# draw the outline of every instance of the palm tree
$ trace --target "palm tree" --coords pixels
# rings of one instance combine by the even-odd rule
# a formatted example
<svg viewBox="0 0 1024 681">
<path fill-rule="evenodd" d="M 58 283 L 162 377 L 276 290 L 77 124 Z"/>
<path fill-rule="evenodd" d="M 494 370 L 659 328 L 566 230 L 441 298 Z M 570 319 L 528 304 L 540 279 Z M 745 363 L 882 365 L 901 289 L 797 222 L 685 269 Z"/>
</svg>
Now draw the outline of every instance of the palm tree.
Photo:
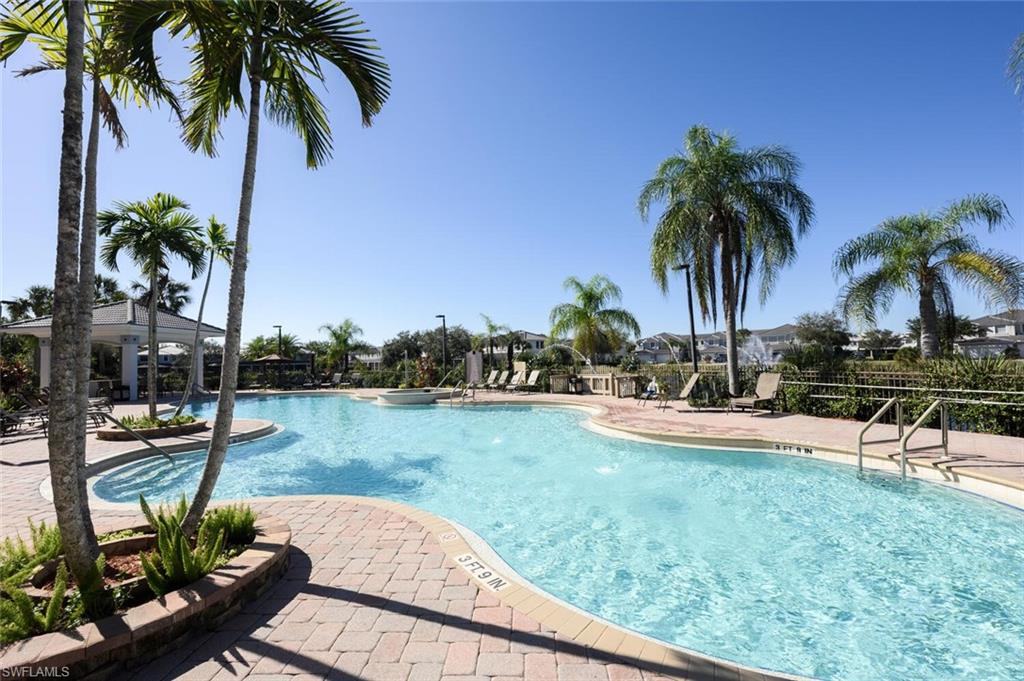
<svg viewBox="0 0 1024 681">
<path fill-rule="evenodd" d="M 874 326 L 879 313 L 887 312 L 894 297 L 900 292 L 917 295 L 921 322 L 920 345 L 922 357 L 935 357 L 940 351 L 938 324 L 939 314 L 953 315 L 952 283 L 958 282 L 969 288 L 992 305 L 1004 303 L 1012 307 L 1024 298 L 1024 262 L 1008 254 L 982 249 L 977 238 L 966 230 L 975 223 L 985 223 L 990 232 L 1000 225 L 1010 223 L 1007 207 L 997 196 L 982 194 L 965 197 L 934 213 L 925 212 L 888 218 L 872 230 L 847 242 L 835 254 L 833 269 L 836 275 L 850 277 L 840 294 L 840 307 L 845 317 Z M 864 264 L 877 264 L 876 268 L 854 275 L 855 269 Z"/>
<path fill-rule="evenodd" d="M 99 233 L 108 238 L 101 251 L 102 262 L 109 270 L 118 271 L 118 256 L 122 251 L 126 252 L 150 282 L 150 291 L 158 290 L 159 274 L 168 270 L 170 257 L 175 255 L 188 263 L 194 279 L 199 276 L 206 264 L 205 252 L 197 220 L 189 211 L 189 204 L 169 194 L 158 193 L 147 200 L 115 203 L 115 209 L 104 211 L 98 215 Z M 147 391 L 150 417 L 156 419 L 157 373 L 158 346 L 157 337 L 158 297 L 150 295 L 148 305 Z"/>
<path fill-rule="evenodd" d="M 181 401 L 175 411 L 174 416 L 180 415 L 191 396 L 199 361 L 204 362 L 203 347 L 200 343 L 202 321 L 213 269 L 213 263 L 219 260 L 230 265 L 234 247 L 234 242 L 229 239 L 226 225 L 217 221 L 215 216 L 210 216 L 206 231 L 205 246 L 208 257 L 207 277 L 205 282 L 197 316 L 192 347 L 192 361 Z"/>
<path fill-rule="evenodd" d="M 177 98 L 156 71 L 143 71 L 129 64 L 120 45 L 107 32 L 107 3 L 92 3 L 90 12 L 83 9 L 84 34 L 83 70 L 91 79 L 90 122 L 86 147 L 79 242 L 80 246 L 76 327 L 76 428 L 79 433 L 76 443 L 76 454 L 84 461 L 86 424 L 90 370 L 92 310 L 95 301 L 93 280 L 95 272 L 97 222 L 97 173 L 100 125 L 107 127 L 119 149 L 127 143 L 127 135 L 121 123 L 117 102 L 134 102 L 139 105 L 168 102 L 178 114 Z M 26 43 L 31 43 L 40 51 L 40 63 L 17 72 L 16 76 L 26 76 L 42 72 L 66 69 L 69 33 L 65 28 L 64 3 L 46 2 L 30 2 L 26 0 L 5 7 L 0 15 L 0 60 L 5 60 Z"/>
<path fill-rule="evenodd" d="M 349 365 L 349 355 L 353 352 L 367 347 L 359 339 L 364 331 L 351 319 L 347 318 L 337 325 L 325 324 L 320 327 L 320 331 L 327 331 L 329 338 L 328 353 L 326 359 L 327 364 L 333 368 L 341 367 L 341 373 L 347 373 Z"/>
<path fill-rule="evenodd" d="M 635 337 L 640 336 L 640 328 L 633 315 L 624 309 L 607 307 L 611 303 L 620 301 L 622 296 L 621 289 L 602 274 L 597 274 L 585 283 L 573 276 L 568 277 L 563 284 L 564 288 L 573 293 L 574 302 L 556 305 L 550 312 L 551 338 L 558 338 L 573 334 L 573 348 L 595 363 L 596 354 L 603 351 L 614 351 L 621 347 L 631 333 Z"/>
<path fill-rule="evenodd" d="M 53 312 L 54 292 L 53 288 L 43 285 L 32 285 L 27 288 L 25 294 L 10 301 L 8 305 L 8 316 L 13 321 L 29 318 L 35 318 L 49 315 Z"/>
<path fill-rule="evenodd" d="M 152 39 L 161 28 L 192 37 L 193 69 L 186 82 L 189 111 L 184 123 L 183 137 L 188 147 L 214 156 L 221 123 L 233 107 L 248 113 L 248 129 L 229 293 L 227 324 L 217 413 L 203 475 L 183 525 L 188 532 L 195 531 L 210 499 L 225 456 L 230 433 L 237 384 L 249 232 L 256 169 L 261 109 L 265 102 L 270 118 L 294 130 L 305 142 L 307 167 L 317 168 L 331 156 L 332 144 L 326 108 L 309 81 L 325 83 L 324 61 L 339 70 L 354 89 L 365 127 L 370 125 L 388 97 L 390 78 L 388 65 L 375 54 L 378 48 L 355 11 L 337 0 L 211 1 L 169 0 L 165 2 L 117 3 L 112 11 L 114 31 L 132 46 L 132 58 L 145 71 L 157 72 Z M 243 96 L 243 80 L 249 86 L 248 107 Z"/>
<path fill-rule="evenodd" d="M 95 564 L 99 550 L 89 508 L 84 467 L 84 441 L 78 446 L 79 433 L 77 411 L 86 411 L 79 401 L 77 361 L 88 363 L 89 357 L 78 354 L 79 251 L 82 178 L 82 142 L 84 47 L 84 2 L 69 2 L 64 20 L 66 40 L 64 52 L 65 80 L 63 95 L 62 128 L 57 217 L 57 245 L 53 303 L 48 440 L 50 474 L 54 506 L 66 561 L 78 585 L 94 584 L 97 577 Z M 59 17 L 47 17 L 46 21 L 59 21 Z M 51 5 L 47 11 L 59 11 Z"/>
<path fill-rule="evenodd" d="M 1013 82 L 1015 94 L 1020 95 L 1024 95 L 1024 32 L 1018 35 L 1011 48 L 1011 54 L 1007 69 L 1007 74 Z"/>
<path fill-rule="evenodd" d="M 283 357 L 290 358 L 294 356 L 300 347 L 299 338 L 293 334 L 284 334 L 280 336 L 266 336 L 260 335 L 253 338 L 245 345 L 241 353 L 244 358 L 251 361 L 272 354 L 278 354 Z"/>
<path fill-rule="evenodd" d="M 489 356 L 489 368 L 493 369 L 495 361 L 495 340 L 512 331 L 507 325 L 495 323 L 488 315 L 482 313 L 480 314 L 485 326 L 485 333 L 487 340 L 490 353 Z"/>
<path fill-rule="evenodd" d="M 797 184 L 800 162 L 786 149 L 777 145 L 741 149 L 733 135 L 715 133 L 700 125 L 690 128 L 684 140 L 684 151 L 668 157 L 658 168 L 654 177 L 645 184 L 638 201 L 638 210 L 645 222 L 653 204 L 665 205 L 651 240 L 651 265 L 653 277 L 664 293 L 668 291 L 668 271 L 684 263 L 690 266 L 703 320 L 717 321 L 719 290 L 725 325 L 729 390 L 733 395 L 739 392 L 737 320 L 745 311 L 750 279 L 756 272 L 760 280 L 760 303 L 768 299 L 780 270 L 796 258 L 796 239 L 808 230 L 813 218 L 813 203 Z"/>
<path fill-rule="evenodd" d="M 157 283 L 157 304 L 158 308 L 177 314 L 181 313 L 187 305 L 191 303 L 190 284 L 172 279 L 165 270 L 159 276 Z M 151 290 L 148 282 L 133 281 L 129 288 L 136 302 L 149 307 L 150 302 Z"/>
<path fill-rule="evenodd" d="M 120 287 L 119 283 L 116 279 L 97 273 L 94 278 L 94 304 L 101 304 L 112 303 L 127 300 L 128 296 Z"/>
</svg>

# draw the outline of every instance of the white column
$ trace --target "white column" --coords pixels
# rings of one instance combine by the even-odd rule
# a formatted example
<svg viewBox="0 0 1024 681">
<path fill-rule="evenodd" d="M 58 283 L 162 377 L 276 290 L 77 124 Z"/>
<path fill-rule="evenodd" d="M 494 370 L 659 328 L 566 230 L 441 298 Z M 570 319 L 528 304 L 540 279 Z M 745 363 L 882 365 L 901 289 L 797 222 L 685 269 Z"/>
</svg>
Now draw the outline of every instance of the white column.
<svg viewBox="0 0 1024 681">
<path fill-rule="evenodd" d="M 193 392 L 204 389 L 204 345 L 201 340 L 197 348 L 193 348 L 193 356 L 195 363 L 195 379 L 193 387 Z"/>
<path fill-rule="evenodd" d="M 121 336 L 120 342 L 121 348 L 121 383 L 129 387 L 129 399 L 134 400 L 138 399 L 138 364 L 139 336 Z"/>
<path fill-rule="evenodd" d="M 50 383 L 51 342 L 50 338 L 39 338 L 39 368 L 40 388 L 44 388 L 49 387 Z"/>
</svg>

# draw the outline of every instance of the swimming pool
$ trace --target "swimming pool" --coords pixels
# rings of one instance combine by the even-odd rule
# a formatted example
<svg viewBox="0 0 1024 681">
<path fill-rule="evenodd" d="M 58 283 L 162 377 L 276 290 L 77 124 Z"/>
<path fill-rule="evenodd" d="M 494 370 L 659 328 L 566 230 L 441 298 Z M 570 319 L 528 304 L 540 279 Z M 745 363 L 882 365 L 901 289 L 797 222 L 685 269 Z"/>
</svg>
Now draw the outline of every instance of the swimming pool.
<svg viewBox="0 0 1024 681">
<path fill-rule="evenodd" d="M 605 437 L 578 427 L 585 414 L 564 409 L 517 407 L 383 407 L 338 396 L 285 396 L 239 399 L 235 415 L 274 420 L 287 430 L 267 439 L 231 447 L 215 493 L 218 498 L 292 494 L 339 493 L 379 496 L 409 503 L 456 521 L 480 534 L 521 575 L 560 598 L 607 619 L 668 642 L 752 666 L 833 679 L 1008 679 L 1024 677 L 1024 513 L 941 486 L 875 474 L 859 480 L 853 468 L 781 455 L 668 447 Z M 150 499 L 170 499 L 194 489 L 204 463 L 202 453 L 178 456 L 174 465 L 158 457 L 107 472 L 95 483 L 94 492 L 105 500 L 134 502 L 141 491 Z M 196 413 L 212 417 L 214 404 L 195 406 Z"/>
</svg>

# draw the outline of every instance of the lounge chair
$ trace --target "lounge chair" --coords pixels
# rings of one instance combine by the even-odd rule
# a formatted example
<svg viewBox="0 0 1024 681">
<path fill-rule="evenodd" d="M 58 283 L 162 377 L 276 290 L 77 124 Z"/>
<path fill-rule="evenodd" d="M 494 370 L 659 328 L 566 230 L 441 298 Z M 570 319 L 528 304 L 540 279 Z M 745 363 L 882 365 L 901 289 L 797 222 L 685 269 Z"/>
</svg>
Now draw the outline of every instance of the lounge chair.
<svg viewBox="0 0 1024 681">
<path fill-rule="evenodd" d="M 490 390 L 498 390 L 503 389 L 508 379 L 509 370 L 503 370 L 500 375 L 496 381 L 488 383 L 486 387 Z"/>
<path fill-rule="evenodd" d="M 46 435 L 48 427 L 48 411 L 45 409 L 24 409 L 13 411 L 9 411 L 0 409 L 0 434 L 7 434 L 21 429 L 23 426 L 33 428 L 39 427 Z"/>
<path fill-rule="evenodd" d="M 759 375 L 753 396 L 734 398 L 730 400 L 730 411 L 737 409 L 750 409 L 752 417 L 759 404 L 769 403 L 771 413 L 774 413 L 775 402 L 778 396 L 782 376 L 778 373 L 770 373 L 766 372 Z"/>
<path fill-rule="evenodd" d="M 507 391 L 515 391 L 523 380 L 525 376 L 525 371 L 520 371 L 515 373 L 511 380 L 509 382 L 504 388 Z"/>
<path fill-rule="evenodd" d="M 537 382 L 541 371 L 532 369 L 527 380 L 516 382 L 514 378 L 508 389 L 509 391 L 516 392 L 532 390 L 537 388 Z M 525 374 L 523 371 L 520 375 Z"/>
<path fill-rule="evenodd" d="M 494 382 L 498 375 L 498 370 L 491 370 L 491 371 L 485 380 L 467 383 L 467 388 L 475 389 L 480 388 L 485 388 Z"/>
</svg>

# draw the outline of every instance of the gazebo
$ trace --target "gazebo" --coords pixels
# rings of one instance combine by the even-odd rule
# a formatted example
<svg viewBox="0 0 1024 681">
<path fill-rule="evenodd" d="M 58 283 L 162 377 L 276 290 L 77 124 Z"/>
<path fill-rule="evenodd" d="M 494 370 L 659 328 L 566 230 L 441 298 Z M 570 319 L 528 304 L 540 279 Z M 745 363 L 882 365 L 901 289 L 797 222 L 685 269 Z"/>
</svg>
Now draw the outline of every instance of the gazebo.
<svg viewBox="0 0 1024 681">
<path fill-rule="evenodd" d="M 119 346 L 121 359 L 121 384 L 128 387 L 130 400 L 138 399 L 138 378 L 139 346 L 147 344 L 149 312 L 148 306 L 129 300 L 94 306 L 91 336 L 92 344 L 105 344 Z M 34 336 L 39 339 L 40 351 L 40 387 L 48 387 L 50 380 L 50 344 L 52 315 L 19 321 L 0 326 L 0 333 Z M 161 309 L 157 315 L 157 343 L 176 343 L 191 346 L 194 339 L 196 321 Z M 200 329 L 200 343 L 207 338 L 224 336 L 225 330 L 203 323 Z M 196 363 L 196 385 L 203 386 L 203 352 L 193 352 L 193 359 Z"/>
</svg>

